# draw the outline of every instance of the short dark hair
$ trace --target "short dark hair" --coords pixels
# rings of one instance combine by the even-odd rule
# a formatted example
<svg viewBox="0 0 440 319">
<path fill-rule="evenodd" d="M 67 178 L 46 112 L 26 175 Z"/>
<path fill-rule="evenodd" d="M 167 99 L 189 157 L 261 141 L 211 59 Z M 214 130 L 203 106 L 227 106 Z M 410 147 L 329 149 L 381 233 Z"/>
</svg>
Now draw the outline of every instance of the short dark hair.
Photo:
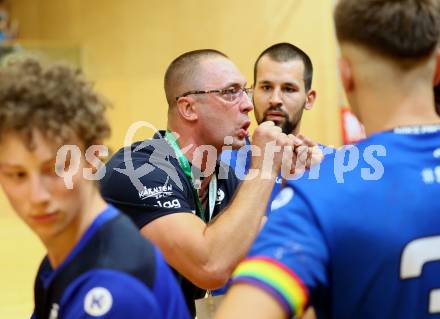
<svg viewBox="0 0 440 319">
<path fill-rule="evenodd" d="M 93 90 L 92 84 L 85 80 L 80 70 L 61 64 L 45 64 L 34 58 L 16 58 L 0 68 L 0 139 L 9 132 L 18 133 L 33 149 L 33 130 L 37 129 L 46 138 L 60 144 L 67 143 L 74 135 L 83 143 L 86 148 L 97 142 L 101 142 L 110 135 L 110 126 L 105 116 L 105 112 L 109 104 Z"/>
<path fill-rule="evenodd" d="M 273 60 L 277 62 L 286 62 L 291 60 L 298 59 L 302 61 L 304 65 L 304 77 L 305 87 L 306 91 L 310 90 L 312 85 L 313 71 L 313 66 L 310 57 L 302 50 L 296 46 L 292 44 L 284 42 L 275 44 L 264 50 L 259 56 L 256 61 L 254 65 L 254 86 L 256 85 L 256 81 L 258 64 L 262 57 L 267 55 Z"/>
<path fill-rule="evenodd" d="M 228 58 L 225 54 L 217 50 L 211 49 L 201 49 L 184 53 L 174 59 L 168 67 L 165 74 L 164 81 L 164 87 L 168 104 L 170 108 L 176 103 L 176 96 L 184 92 L 179 92 L 179 83 L 185 83 L 191 78 L 193 78 L 200 61 L 208 57 L 217 56 Z"/>
<path fill-rule="evenodd" d="M 438 0 L 339 0 L 334 11 L 334 17 L 337 37 L 340 42 L 349 42 L 363 46 L 388 57 L 400 59 L 419 59 L 429 56 L 436 47 L 440 34 L 440 8 Z"/>
</svg>

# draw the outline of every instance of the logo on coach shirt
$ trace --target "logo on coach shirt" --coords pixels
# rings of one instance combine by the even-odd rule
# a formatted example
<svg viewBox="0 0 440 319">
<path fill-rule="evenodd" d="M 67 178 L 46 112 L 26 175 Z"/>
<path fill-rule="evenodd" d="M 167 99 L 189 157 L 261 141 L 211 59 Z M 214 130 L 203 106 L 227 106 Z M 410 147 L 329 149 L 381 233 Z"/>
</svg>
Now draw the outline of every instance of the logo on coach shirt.
<svg viewBox="0 0 440 319">
<path fill-rule="evenodd" d="M 216 205 L 220 205 L 224 198 L 225 198 L 225 194 L 223 190 L 219 189 L 217 191 Z"/>
<path fill-rule="evenodd" d="M 58 318 L 59 306 L 58 304 L 54 303 L 53 303 L 50 311 L 49 318 L 50 319 L 56 319 Z"/>
<path fill-rule="evenodd" d="M 105 315 L 110 310 L 112 306 L 113 300 L 111 293 L 106 288 L 100 287 L 95 287 L 88 292 L 85 297 L 84 302 L 84 310 L 88 315 L 96 317 Z"/>
<path fill-rule="evenodd" d="M 165 202 L 157 201 L 157 205 L 155 205 L 155 207 L 166 208 L 181 208 L 181 205 L 179 200 L 178 199 L 174 199 L 174 200 L 167 201 Z"/>
<path fill-rule="evenodd" d="M 151 188 L 148 188 L 144 186 L 143 190 L 139 192 L 139 195 L 140 199 L 152 198 L 158 199 L 172 195 L 172 185 L 162 185 L 164 186 L 159 186 Z"/>
<path fill-rule="evenodd" d="M 287 187 L 287 188 L 282 189 L 275 199 L 273 201 L 271 205 L 271 211 L 275 210 L 284 206 L 289 203 L 292 198 L 293 198 L 294 192 L 292 188 Z"/>
</svg>

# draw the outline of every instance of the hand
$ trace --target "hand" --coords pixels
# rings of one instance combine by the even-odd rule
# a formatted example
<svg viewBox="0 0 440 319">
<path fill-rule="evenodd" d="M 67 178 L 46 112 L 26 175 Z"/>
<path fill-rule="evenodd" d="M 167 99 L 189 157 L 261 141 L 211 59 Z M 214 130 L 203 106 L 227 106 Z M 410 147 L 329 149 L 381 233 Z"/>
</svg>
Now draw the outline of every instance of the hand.
<svg viewBox="0 0 440 319">
<path fill-rule="evenodd" d="M 294 150 L 285 149 L 283 156 L 282 177 L 287 178 L 296 174 L 302 174 L 307 169 L 321 162 L 324 156 L 322 151 L 316 142 L 315 142 L 300 133 L 296 136 L 289 134 L 289 138 L 291 139 L 294 146 Z"/>
<path fill-rule="evenodd" d="M 251 169 L 257 169 L 261 171 L 262 176 L 273 177 L 277 176 L 281 167 L 283 159 L 283 151 L 285 147 L 292 149 L 294 149 L 294 141 L 297 139 L 282 133 L 281 127 L 275 126 L 274 122 L 268 121 L 260 124 L 254 132 L 252 139 L 252 143 L 251 148 L 252 152 Z M 300 143 L 299 139 L 297 142 Z"/>
<path fill-rule="evenodd" d="M 308 169 L 314 165 L 318 164 L 322 161 L 324 157 L 323 153 L 321 149 L 316 142 L 301 134 L 298 134 L 296 137 L 303 142 L 299 145 L 297 149 L 298 149 L 297 154 L 302 153 L 302 156 L 298 156 L 302 162 L 302 166 L 305 166 L 305 168 Z M 305 161 L 305 165 L 304 164 Z"/>
</svg>

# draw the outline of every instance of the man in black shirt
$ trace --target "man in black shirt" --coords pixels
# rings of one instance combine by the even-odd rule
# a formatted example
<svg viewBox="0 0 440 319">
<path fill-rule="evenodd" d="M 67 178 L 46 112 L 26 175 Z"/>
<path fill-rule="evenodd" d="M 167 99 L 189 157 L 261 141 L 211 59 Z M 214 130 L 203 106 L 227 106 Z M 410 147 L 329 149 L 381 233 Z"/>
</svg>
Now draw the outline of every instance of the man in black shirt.
<svg viewBox="0 0 440 319">
<path fill-rule="evenodd" d="M 169 107 L 167 131 L 158 132 L 153 139 L 136 143 L 117 152 L 107 165 L 106 176 L 101 182 L 101 193 L 106 200 L 130 216 L 139 228 L 142 234 L 159 246 L 167 261 L 178 273 L 190 309 L 195 312 L 193 300 L 204 296 L 205 290 L 223 287 L 237 263 L 243 258 L 262 225 L 269 197 L 282 163 L 283 152 L 273 152 L 273 161 L 266 161 L 262 170 L 266 151 L 275 146 L 294 150 L 294 146 L 300 143 L 293 135 L 286 135 L 272 122 L 262 123 L 255 131 L 252 138 L 253 145 L 261 151 L 261 156 L 252 159 L 251 167 L 253 173 L 237 187 L 238 183 L 232 171 L 228 171 L 229 166 L 218 164 L 217 159 L 225 142 L 235 149 L 244 145 L 250 123 L 248 115 L 253 107 L 245 79 L 233 63 L 221 52 L 214 50 L 198 50 L 185 53 L 174 60 L 169 66 L 165 75 L 165 90 Z"/>
</svg>

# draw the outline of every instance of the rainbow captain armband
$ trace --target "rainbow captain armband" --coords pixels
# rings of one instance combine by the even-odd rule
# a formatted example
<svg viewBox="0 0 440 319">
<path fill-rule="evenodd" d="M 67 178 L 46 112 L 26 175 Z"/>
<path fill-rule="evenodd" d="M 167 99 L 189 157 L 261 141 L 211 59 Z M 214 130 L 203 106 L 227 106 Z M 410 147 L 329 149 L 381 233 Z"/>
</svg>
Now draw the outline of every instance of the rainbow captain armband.
<svg viewBox="0 0 440 319">
<path fill-rule="evenodd" d="M 282 306 L 289 316 L 294 314 L 299 317 L 303 314 L 308 302 L 308 291 L 300 279 L 289 269 L 277 260 L 266 257 L 249 257 L 239 264 L 233 274 L 232 283 L 243 282 L 248 283 L 252 285 L 257 286 L 264 290 L 274 297 Z"/>
</svg>

